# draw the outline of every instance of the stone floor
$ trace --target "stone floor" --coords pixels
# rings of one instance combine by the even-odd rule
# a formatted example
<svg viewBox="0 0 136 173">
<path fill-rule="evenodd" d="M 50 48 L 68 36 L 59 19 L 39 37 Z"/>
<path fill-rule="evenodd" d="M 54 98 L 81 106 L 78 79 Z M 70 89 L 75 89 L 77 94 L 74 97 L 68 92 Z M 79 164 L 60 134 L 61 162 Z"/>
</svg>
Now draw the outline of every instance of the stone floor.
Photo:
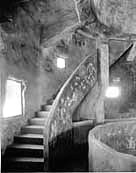
<svg viewBox="0 0 136 173">
<path fill-rule="evenodd" d="M 72 159 L 72 157 L 70 161 L 69 159 L 66 163 L 62 164 L 62 169 L 61 167 L 60 171 L 71 172 L 88 172 L 88 163 L 87 159 L 83 158 L 85 159 L 79 159 L 81 158 L 77 159 Z"/>
<path fill-rule="evenodd" d="M 85 145 L 79 146 L 75 146 L 75 147 L 72 151 L 73 154 L 70 156 L 72 157 L 66 158 L 57 162 L 57 164 L 55 164 L 53 169 L 51 169 L 51 172 L 88 172 L 88 146 L 87 144 Z"/>
</svg>

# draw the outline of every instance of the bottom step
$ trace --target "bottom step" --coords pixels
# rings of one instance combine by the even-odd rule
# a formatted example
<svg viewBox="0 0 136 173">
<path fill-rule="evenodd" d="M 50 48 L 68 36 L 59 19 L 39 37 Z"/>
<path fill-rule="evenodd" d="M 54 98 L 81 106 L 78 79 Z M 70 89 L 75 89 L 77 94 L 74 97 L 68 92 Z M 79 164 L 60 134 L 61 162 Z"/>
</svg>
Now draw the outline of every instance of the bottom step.
<svg viewBox="0 0 136 173">
<path fill-rule="evenodd" d="M 44 169 L 44 159 L 42 158 L 21 157 L 16 157 L 18 158 L 8 158 L 7 160 L 3 161 L 5 163 L 1 164 L 5 166 L 2 169 L 2 171 L 23 172 L 25 171 L 32 172 L 42 171 L 43 173 Z"/>
</svg>

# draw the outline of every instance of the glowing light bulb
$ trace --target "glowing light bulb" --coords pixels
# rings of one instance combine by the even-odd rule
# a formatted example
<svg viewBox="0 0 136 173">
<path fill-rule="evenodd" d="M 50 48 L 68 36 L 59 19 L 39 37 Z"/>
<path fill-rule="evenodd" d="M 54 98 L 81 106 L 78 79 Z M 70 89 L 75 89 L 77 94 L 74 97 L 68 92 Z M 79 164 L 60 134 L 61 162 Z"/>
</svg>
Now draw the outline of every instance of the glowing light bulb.
<svg viewBox="0 0 136 173">
<path fill-rule="evenodd" d="M 116 98 L 120 96 L 120 91 L 119 87 L 115 86 L 109 86 L 106 91 L 105 96 L 108 98 Z"/>
<path fill-rule="evenodd" d="M 57 58 L 57 67 L 62 69 L 65 68 L 65 59 L 61 58 Z"/>
</svg>

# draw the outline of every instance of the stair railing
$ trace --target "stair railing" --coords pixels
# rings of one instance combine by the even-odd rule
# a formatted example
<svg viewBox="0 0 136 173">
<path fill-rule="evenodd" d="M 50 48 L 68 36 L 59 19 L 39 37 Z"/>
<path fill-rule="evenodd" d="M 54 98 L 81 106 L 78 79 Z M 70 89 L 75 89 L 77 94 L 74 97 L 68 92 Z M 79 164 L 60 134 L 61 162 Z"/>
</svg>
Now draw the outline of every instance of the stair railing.
<svg viewBox="0 0 136 173">
<path fill-rule="evenodd" d="M 63 133 L 64 133 L 72 129 L 72 115 L 74 111 L 79 104 L 88 93 L 93 87 L 95 84 L 97 80 L 97 54 L 95 53 L 94 55 L 90 55 L 88 56 L 82 61 L 64 84 L 60 90 L 55 100 L 49 113 L 49 117 L 48 121 L 45 125 L 44 132 L 44 151 L 45 165 L 46 169 L 48 169 L 46 163 L 48 164 L 49 152 L 49 148 L 50 142 L 54 141 L 55 138 Z M 53 144 L 55 148 L 55 143 L 53 143 Z"/>
</svg>

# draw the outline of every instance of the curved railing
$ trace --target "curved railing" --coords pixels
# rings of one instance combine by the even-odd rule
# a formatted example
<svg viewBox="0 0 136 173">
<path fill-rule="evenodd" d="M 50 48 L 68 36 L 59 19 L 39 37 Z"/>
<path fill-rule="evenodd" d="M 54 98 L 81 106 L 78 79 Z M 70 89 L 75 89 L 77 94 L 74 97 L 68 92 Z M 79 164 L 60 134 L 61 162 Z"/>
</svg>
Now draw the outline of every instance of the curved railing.
<svg viewBox="0 0 136 173">
<path fill-rule="evenodd" d="M 95 54 L 96 55 L 91 55 L 86 57 L 79 65 L 64 84 L 57 96 L 54 102 L 51 110 L 49 114 L 49 118 L 48 121 L 45 126 L 44 133 L 44 147 L 45 145 L 44 157 L 47 158 L 49 157 L 49 146 L 51 142 L 52 147 L 55 148 L 55 144 L 57 143 L 57 136 L 59 136 L 62 134 L 66 133 L 72 129 L 72 115 L 75 109 L 95 84 L 97 80 L 97 55 Z M 73 134 L 70 134 L 69 139 L 70 137 Z"/>
</svg>

